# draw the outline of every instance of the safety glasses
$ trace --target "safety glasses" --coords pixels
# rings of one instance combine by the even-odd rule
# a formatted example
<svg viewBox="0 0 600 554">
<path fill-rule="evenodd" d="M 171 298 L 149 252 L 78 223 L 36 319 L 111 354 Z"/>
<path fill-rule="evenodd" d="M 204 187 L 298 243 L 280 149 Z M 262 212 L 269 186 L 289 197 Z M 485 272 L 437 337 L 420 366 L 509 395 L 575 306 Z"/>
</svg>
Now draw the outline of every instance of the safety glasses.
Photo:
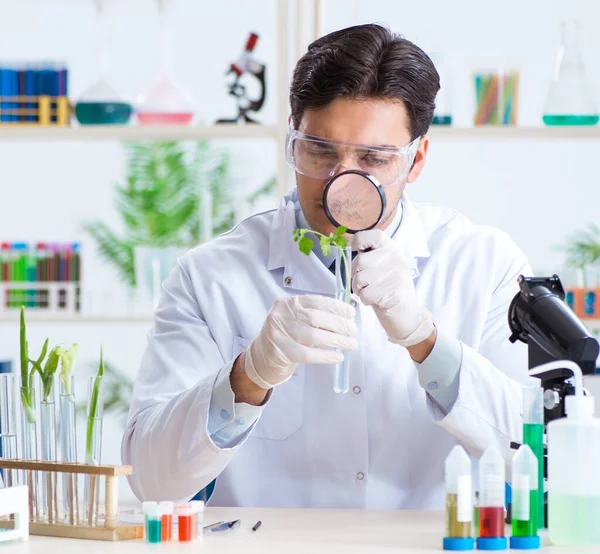
<svg viewBox="0 0 600 554">
<path fill-rule="evenodd" d="M 311 178 L 325 180 L 333 176 L 341 170 L 359 169 L 375 177 L 383 187 L 394 185 L 406 179 L 415 157 L 420 141 L 420 136 L 407 145 L 399 148 L 392 148 L 353 144 L 304 134 L 290 127 L 286 139 L 286 159 L 296 172 Z"/>
</svg>

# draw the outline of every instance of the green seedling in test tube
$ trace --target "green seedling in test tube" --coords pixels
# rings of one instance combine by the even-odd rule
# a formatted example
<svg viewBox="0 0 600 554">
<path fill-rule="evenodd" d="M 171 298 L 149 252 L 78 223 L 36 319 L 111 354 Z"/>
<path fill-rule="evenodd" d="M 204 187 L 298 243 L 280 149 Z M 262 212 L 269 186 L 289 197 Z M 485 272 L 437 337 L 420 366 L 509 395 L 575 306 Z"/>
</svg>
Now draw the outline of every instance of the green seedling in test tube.
<svg viewBox="0 0 600 554">
<path fill-rule="evenodd" d="M 40 367 L 46 355 L 49 342 L 49 338 L 45 341 L 38 359 L 34 361 L 29 358 L 29 351 L 25 318 L 25 310 L 22 305 L 20 316 L 20 355 L 21 377 L 21 399 L 23 408 L 23 412 L 28 422 L 32 424 L 36 422 L 36 416 L 33 381 L 33 376 L 36 366 Z M 33 365 L 30 371 L 30 364 Z"/>
<path fill-rule="evenodd" d="M 522 445 L 513 458 L 512 469 L 512 535 L 510 541 L 510 547 L 516 549 L 528 549 L 539 548 L 540 540 L 537 534 L 538 528 L 537 522 L 538 504 L 538 461 L 531 448 L 527 445 Z"/>
<path fill-rule="evenodd" d="M 57 347 L 56 351 L 61 363 L 61 368 L 59 374 L 59 378 L 64 388 L 65 393 L 68 397 L 73 395 L 71 388 L 71 377 L 75 358 L 78 351 L 78 343 L 73 343 L 68 349 L 61 346 Z"/>
<path fill-rule="evenodd" d="M 100 361 L 97 374 L 93 381 L 89 402 L 87 418 L 86 447 L 86 463 L 96 465 L 100 462 L 96 458 L 99 454 L 94 451 L 95 428 L 96 420 L 99 416 L 99 408 L 101 392 L 102 380 L 105 372 L 105 368 L 103 360 L 103 352 L 101 347 L 100 354 Z"/>
</svg>

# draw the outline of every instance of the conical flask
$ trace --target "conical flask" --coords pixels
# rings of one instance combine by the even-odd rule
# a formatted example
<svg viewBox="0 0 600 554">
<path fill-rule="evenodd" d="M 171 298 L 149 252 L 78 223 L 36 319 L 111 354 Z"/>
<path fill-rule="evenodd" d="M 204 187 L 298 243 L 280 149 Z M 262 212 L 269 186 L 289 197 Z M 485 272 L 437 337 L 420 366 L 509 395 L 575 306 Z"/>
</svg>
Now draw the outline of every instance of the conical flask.
<svg viewBox="0 0 600 554">
<path fill-rule="evenodd" d="M 75 105 L 75 115 L 80 124 L 87 125 L 126 124 L 129 120 L 133 110 L 132 106 L 121 97 L 110 84 L 108 79 L 109 69 L 106 32 L 106 15 L 108 3 L 112 0 L 93 0 L 97 10 L 98 24 L 98 49 L 100 72 L 98 80 L 84 91 Z"/>
<path fill-rule="evenodd" d="M 161 75 L 149 90 L 138 98 L 136 104 L 136 113 L 140 124 L 189 124 L 194 117 L 193 104 L 190 95 L 175 82 L 170 69 L 171 64 L 170 53 L 170 31 L 168 19 L 170 9 L 174 0 L 156 0 L 158 5 L 160 17 L 161 63 Z"/>
<path fill-rule="evenodd" d="M 586 75 L 580 43 L 580 27 L 577 20 L 568 20 L 561 23 L 561 41 L 558 52 L 554 75 L 546 99 L 543 115 L 543 122 L 547 125 L 596 125 L 599 120 L 598 112 L 594 92 Z"/>
</svg>

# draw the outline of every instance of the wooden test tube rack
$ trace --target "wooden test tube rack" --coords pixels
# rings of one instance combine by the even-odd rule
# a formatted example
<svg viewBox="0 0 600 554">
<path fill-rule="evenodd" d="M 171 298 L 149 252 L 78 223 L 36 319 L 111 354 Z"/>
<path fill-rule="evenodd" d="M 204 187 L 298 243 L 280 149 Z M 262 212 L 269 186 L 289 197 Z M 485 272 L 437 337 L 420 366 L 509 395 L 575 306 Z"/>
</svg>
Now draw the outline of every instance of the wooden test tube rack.
<svg viewBox="0 0 600 554">
<path fill-rule="evenodd" d="M 59 523 L 49 523 L 30 518 L 29 533 L 33 535 L 111 541 L 143 538 L 143 525 L 120 525 L 117 520 L 118 508 L 118 477 L 132 474 L 132 466 L 89 465 L 80 463 L 29 461 L 0 458 L 0 468 L 7 470 L 20 470 L 36 472 L 39 480 L 44 472 L 52 474 L 85 475 L 90 476 L 91 488 L 96 489 L 95 480 L 104 478 L 105 495 L 104 504 L 104 517 L 96 524 L 73 524 L 63 521 Z M 11 528 L 12 521 L 0 521 L 0 528 Z"/>
</svg>

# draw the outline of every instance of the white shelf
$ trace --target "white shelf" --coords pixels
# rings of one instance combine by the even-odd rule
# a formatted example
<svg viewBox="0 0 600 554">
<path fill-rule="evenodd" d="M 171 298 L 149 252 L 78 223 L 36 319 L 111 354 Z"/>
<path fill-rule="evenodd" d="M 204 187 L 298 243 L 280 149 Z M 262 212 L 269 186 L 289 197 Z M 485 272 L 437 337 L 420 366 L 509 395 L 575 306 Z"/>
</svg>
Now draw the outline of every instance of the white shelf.
<svg viewBox="0 0 600 554">
<path fill-rule="evenodd" d="M 28 310 L 26 316 L 27 324 L 36 322 L 76 324 L 130 324 L 141 323 L 151 325 L 154 320 L 152 314 L 114 314 L 96 315 L 92 314 L 88 315 L 83 314 L 77 315 L 42 313 L 36 313 L 32 310 Z M 13 314 L 0 314 L 0 324 L 7 323 L 13 323 L 18 324 L 20 316 L 18 312 Z"/>
<path fill-rule="evenodd" d="M 439 126 L 431 126 L 428 135 L 435 139 L 464 139 L 475 140 L 479 139 L 518 140 L 538 140 L 595 139 L 600 139 L 600 126 L 563 126 L 549 127 L 540 125 L 528 127 L 508 126 L 453 127 Z"/>
<path fill-rule="evenodd" d="M 0 140 L 93 140 L 140 141 L 155 140 L 159 141 L 225 139 L 264 139 L 277 137 L 278 128 L 273 125 L 247 124 L 228 124 L 213 125 L 151 125 L 145 126 L 135 125 L 79 126 L 63 127 L 19 126 L 7 124 L 0 124 Z"/>
<path fill-rule="evenodd" d="M 243 124 L 195 125 L 162 125 L 142 126 L 138 125 L 50 127 L 24 126 L 14 126 L 0 123 L 0 140 L 61 140 L 86 141 L 91 140 L 138 141 L 155 140 L 162 141 L 175 140 L 256 139 L 278 139 L 282 131 L 275 125 Z M 434 139 L 491 140 L 530 140 L 535 139 L 562 140 L 571 139 L 600 140 L 600 125 L 595 126 L 549 127 L 542 126 L 528 127 L 494 126 L 458 127 L 432 126 L 428 134 Z"/>
</svg>

